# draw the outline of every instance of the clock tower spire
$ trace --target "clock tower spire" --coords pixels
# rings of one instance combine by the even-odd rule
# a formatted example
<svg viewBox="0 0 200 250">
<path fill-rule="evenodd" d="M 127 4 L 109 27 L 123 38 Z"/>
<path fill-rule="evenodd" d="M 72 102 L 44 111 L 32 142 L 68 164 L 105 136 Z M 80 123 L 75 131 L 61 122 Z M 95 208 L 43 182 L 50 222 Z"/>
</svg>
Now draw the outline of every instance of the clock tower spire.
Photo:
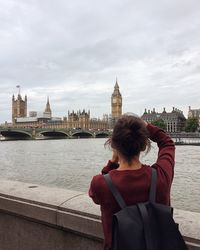
<svg viewBox="0 0 200 250">
<path fill-rule="evenodd" d="M 112 117 L 115 121 L 116 120 L 122 115 L 122 98 L 121 94 L 119 90 L 119 87 L 117 79 L 116 80 L 116 84 L 115 82 L 114 90 L 111 97 L 111 101 Z"/>
</svg>

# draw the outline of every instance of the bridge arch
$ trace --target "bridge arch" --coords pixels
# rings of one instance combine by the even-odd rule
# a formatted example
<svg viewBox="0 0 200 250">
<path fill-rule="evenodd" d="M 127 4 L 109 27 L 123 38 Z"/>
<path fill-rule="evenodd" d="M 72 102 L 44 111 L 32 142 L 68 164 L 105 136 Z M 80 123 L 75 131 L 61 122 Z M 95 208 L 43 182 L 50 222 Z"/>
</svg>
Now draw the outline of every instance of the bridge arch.
<svg viewBox="0 0 200 250">
<path fill-rule="evenodd" d="M 40 136 L 41 134 L 43 137 L 43 139 L 65 139 L 70 137 L 69 134 L 63 131 L 48 130 L 46 131 L 42 131 L 37 134 L 38 135 Z"/>
<path fill-rule="evenodd" d="M 0 131 L 0 134 L 7 140 L 27 140 L 32 139 L 32 134 L 25 131 L 17 130 L 13 130 L 7 129 L 9 130 L 4 130 Z"/>
<path fill-rule="evenodd" d="M 98 138 L 108 138 L 109 137 L 109 133 L 104 131 L 103 131 L 96 133 L 95 137 Z"/>
<path fill-rule="evenodd" d="M 88 131 L 79 130 L 81 131 L 77 131 L 73 133 L 72 134 L 72 138 L 93 138 L 94 137 L 93 133 L 92 133 Z"/>
</svg>

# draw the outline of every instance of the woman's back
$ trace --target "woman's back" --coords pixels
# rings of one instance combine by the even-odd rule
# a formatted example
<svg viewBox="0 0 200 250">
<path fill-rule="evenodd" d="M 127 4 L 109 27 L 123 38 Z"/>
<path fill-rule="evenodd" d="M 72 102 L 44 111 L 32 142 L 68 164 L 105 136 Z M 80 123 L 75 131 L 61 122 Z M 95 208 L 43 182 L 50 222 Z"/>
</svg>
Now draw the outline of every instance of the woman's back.
<svg viewBox="0 0 200 250">
<path fill-rule="evenodd" d="M 145 165 L 141 164 L 139 168 L 134 169 L 130 168 L 120 168 L 120 164 L 113 162 L 109 161 L 107 165 L 103 168 L 102 173 L 104 174 L 109 172 L 110 175 L 114 184 L 118 189 L 125 201 L 127 205 L 132 205 L 140 202 L 144 202 L 148 200 L 150 186 L 151 176 L 151 170 L 150 166 Z M 169 205 L 170 201 L 170 190 L 173 177 L 174 157 L 174 153 L 175 149 L 174 144 L 170 137 L 162 130 L 155 126 L 148 124 L 147 128 L 149 132 L 150 139 L 157 143 L 159 149 L 157 161 L 151 166 L 157 169 L 158 180 L 157 183 L 157 195 L 156 199 L 158 203 Z M 104 249 L 109 249 L 111 244 L 112 232 L 112 215 L 120 209 L 111 193 L 108 188 L 102 175 L 100 174 L 93 177 L 90 188 L 89 194 L 93 201 L 101 206 L 102 219 L 102 223 L 104 232 L 105 239 L 104 244 Z"/>
</svg>

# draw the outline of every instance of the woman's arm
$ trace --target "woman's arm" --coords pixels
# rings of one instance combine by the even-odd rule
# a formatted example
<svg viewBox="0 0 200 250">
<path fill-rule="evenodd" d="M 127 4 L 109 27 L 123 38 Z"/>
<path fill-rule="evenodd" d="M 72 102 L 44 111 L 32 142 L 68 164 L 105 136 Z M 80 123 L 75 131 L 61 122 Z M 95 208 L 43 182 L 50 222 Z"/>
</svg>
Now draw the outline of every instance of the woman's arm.
<svg viewBox="0 0 200 250">
<path fill-rule="evenodd" d="M 160 128 L 151 124 L 149 124 L 148 123 L 147 128 L 150 134 L 150 139 L 155 142 L 156 142 L 159 149 L 158 153 L 158 157 L 156 162 L 154 165 L 155 168 L 159 168 L 167 179 L 169 183 L 171 183 L 173 178 L 174 172 L 175 152 L 175 145 L 173 141 L 169 135 L 164 131 Z"/>
<path fill-rule="evenodd" d="M 101 196 L 102 198 L 104 191 L 99 187 L 102 187 L 104 182 L 105 182 L 104 177 L 103 179 L 101 174 L 94 176 L 90 184 L 89 193 L 88 191 L 89 196 L 93 199 L 94 203 L 99 204 L 101 204 Z M 116 151 L 114 149 L 112 155 L 111 161 L 110 159 L 107 164 L 102 170 L 102 174 L 106 174 L 113 169 L 115 169 L 119 167 L 118 160 L 119 162 L 119 159 Z"/>
<path fill-rule="evenodd" d="M 92 182 L 91 180 L 90 187 L 88 193 L 89 197 L 91 197 L 94 203 L 99 204 L 100 204 L 99 197 L 98 199 L 98 194 L 96 192 L 97 188 L 96 187 L 96 179 L 95 181 L 96 177 L 93 177 Z"/>
<path fill-rule="evenodd" d="M 103 173 L 101 174 L 106 174 L 110 171 L 114 169 L 117 169 L 119 166 L 119 162 L 118 164 L 119 159 L 116 151 L 114 150 L 113 149 L 112 159 L 108 161 L 107 165 L 103 168 L 101 172 Z"/>
</svg>

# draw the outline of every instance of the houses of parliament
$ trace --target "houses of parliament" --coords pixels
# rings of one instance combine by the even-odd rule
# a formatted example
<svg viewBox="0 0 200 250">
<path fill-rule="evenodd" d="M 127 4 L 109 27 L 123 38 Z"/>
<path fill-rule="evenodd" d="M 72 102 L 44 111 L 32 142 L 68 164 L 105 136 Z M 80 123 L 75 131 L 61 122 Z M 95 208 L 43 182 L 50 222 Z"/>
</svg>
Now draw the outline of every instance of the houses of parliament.
<svg viewBox="0 0 200 250">
<path fill-rule="evenodd" d="M 120 92 L 119 87 L 117 79 L 114 88 L 114 90 L 111 96 L 111 115 L 103 115 L 103 119 L 91 118 L 90 115 L 90 110 L 86 111 L 83 109 L 76 112 L 72 111 L 72 112 L 68 111 L 68 115 L 62 118 L 52 116 L 52 110 L 51 110 L 49 98 L 47 98 L 46 106 L 43 112 L 31 111 L 29 112 L 29 116 L 27 116 L 27 96 L 23 99 L 19 90 L 19 92 L 16 98 L 13 94 L 12 99 L 12 127 L 21 128 L 33 127 L 46 128 L 57 128 L 78 129 L 82 129 L 91 130 L 89 129 L 98 130 L 105 130 L 111 128 L 115 122 L 122 114 L 122 96 Z"/>
<path fill-rule="evenodd" d="M 111 115 L 105 114 L 102 119 L 90 117 L 90 110 L 87 111 L 83 109 L 76 112 L 72 111 L 73 112 L 68 111 L 67 116 L 61 118 L 52 116 L 52 110 L 51 110 L 49 98 L 47 98 L 46 106 L 43 112 L 30 111 L 27 117 L 27 96 L 23 99 L 19 91 L 17 98 L 13 94 L 12 101 L 12 122 L 11 127 L 20 128 L 48 128 L 57 129 L 61 128 L 72 129 L 95 130 L 103 130 L 112 129 L 114 125 L 118 119 L 122 114 L 122 96 L 119 89 L 119 85 L 116 79 L 116 81 L 113 92 L 111 96 Z M 158 120 L 163 120 L 166 126 L 166 132 L 179 132 L 183 130 L 185 126 L 186 119 L 184 116 L 182 111 L 174 107 L 173 106 L 172 112 L 167 112 L 164 107 L 162 112 L 156 112 L 155 108 L 151 111 L 146 109 L 141 117 L 144 120 L 151 123 Z M 200 110 L 193 110 L 189 107 L 188 117 L 197 117 L 194 115 L 198 114 L 199 124 L 200 122 Z"/>
</svg>

